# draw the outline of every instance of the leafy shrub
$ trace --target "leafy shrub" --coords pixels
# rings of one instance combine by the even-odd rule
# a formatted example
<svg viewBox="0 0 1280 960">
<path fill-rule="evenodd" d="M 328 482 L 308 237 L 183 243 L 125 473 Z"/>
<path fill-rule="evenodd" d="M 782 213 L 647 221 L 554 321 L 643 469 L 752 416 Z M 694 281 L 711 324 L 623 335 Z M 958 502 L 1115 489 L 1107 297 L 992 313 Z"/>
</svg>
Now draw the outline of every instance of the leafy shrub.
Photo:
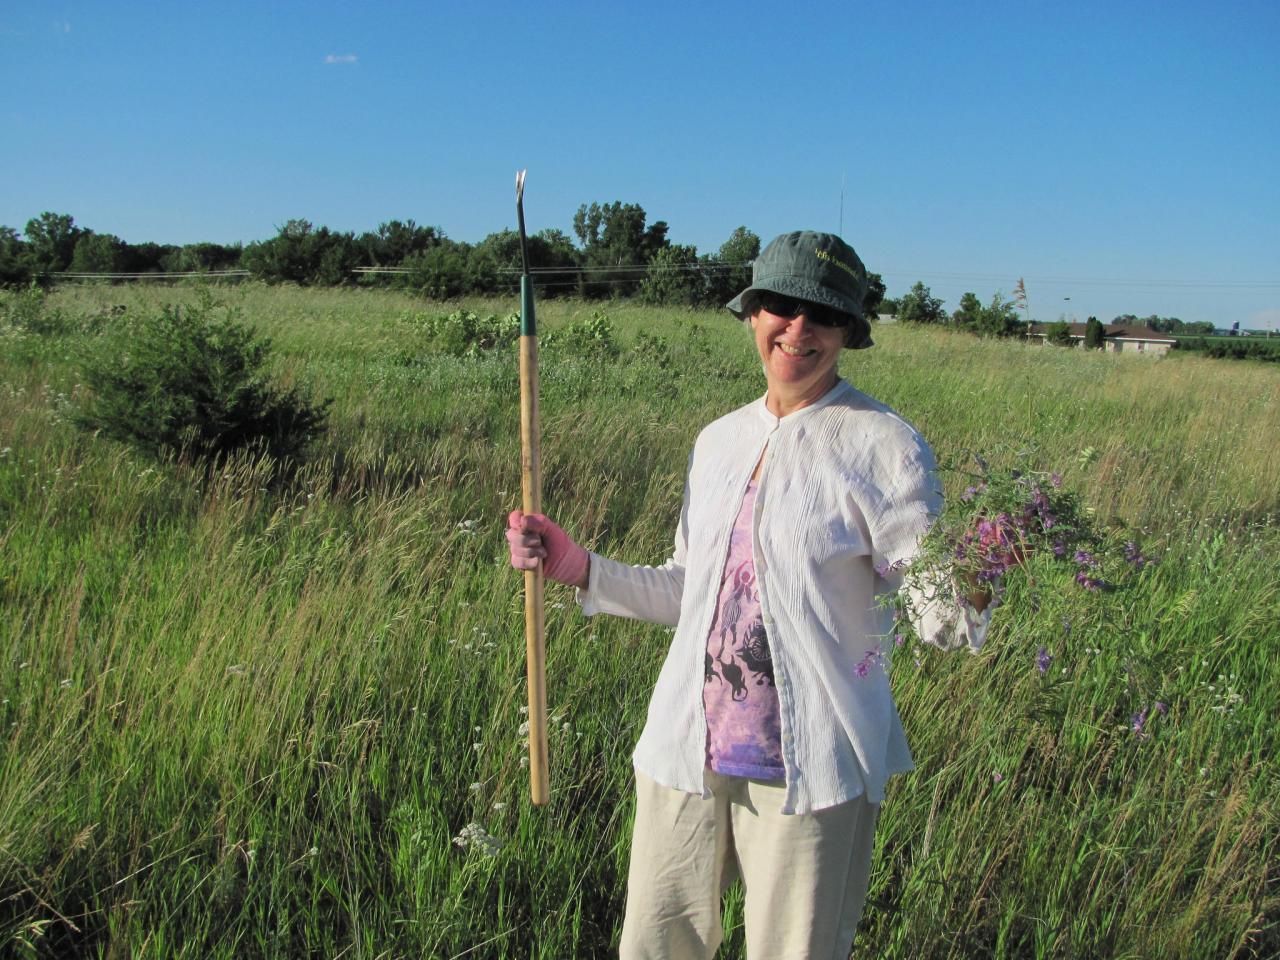
<svg viewBox="0 0 1280 960">
<path fill-rule="evenodd" d="M 612 323 L 605 312 L 597 309 L 590 318 L 573 322 L 566 327 L 555 331 L 544 338 L 547 347 L 586 359 L 599 360 L 615 360 L 621 352 L 616 342 Z"/>
<path fill-rule="evenodd" d="M 443 353 L 458 357 L 477 357 L 486 352 L 513 344 L 519 336 L 520 322 L 518 315 L 511 314 L 501 317 L 491 314 L 483 317 L 468 310 L 458 310 L 446 315 L 407 314 L 400 318 L 425 339 L 430 352 Z M 403 355 L 406 360 L 415 358 L 420 352 L 410 348 Z"/>
<path fill-rule="evenodd" d="M 661 370 L 666 371 L 672 367 L 674 360 L 670 347 L 666 339 L 659 335 L 652 335 L 646 332 L 642 332 L 637 335 L 633 350 L 635 357 L 640 360 L 651 364 Z"/>
<path fill-rule="evenodd" d="M 78 325 L 61 311 L 47 308 L 45 290 L 33 283 L 25 289 L 10 293 L 0 293 L 0 326 L 17 333 L 44 336 L 62 335 L 76 330 Z"/>
<path fill-rule="evenodd" d="M 1047 342 L 1059 346 L 1072 346 L 1072 341 L 1069 324 L 1064 321 L 1059 321 L 1047 326 L 1045 333 Z"/>
<path fill-rule="evenodd" d="M 1237 338 L 1232 341 L 1179 337 L 1174 344 L 1176 350 L 1198 352 L 1213 358 L 1252 359 L 1271 362 L 1280 362 L 1280 343 L 1274 343 L 1270 340 Z"/>
<path fill-rule="evenodd" d="M 121 317 L 91 343 L 81 361 L 84 382 L 92 394 L 78 406 L 74 419 L 79 424 L 154 454 L 179 451 L 216 460 L 241 449 L 259 450 L 278 460 L 299 460 L 310 442 L 325 429 L 327 401 L 315 405 L 296 386 L 285 389 L 271 384 L 266 376 L 271 344 L 239 320 L 231 309 L 216 315 L 211 294 L 203 290 L 195 306 L 166 306 L 158 313 L 139 318 Z"/>
</svg>

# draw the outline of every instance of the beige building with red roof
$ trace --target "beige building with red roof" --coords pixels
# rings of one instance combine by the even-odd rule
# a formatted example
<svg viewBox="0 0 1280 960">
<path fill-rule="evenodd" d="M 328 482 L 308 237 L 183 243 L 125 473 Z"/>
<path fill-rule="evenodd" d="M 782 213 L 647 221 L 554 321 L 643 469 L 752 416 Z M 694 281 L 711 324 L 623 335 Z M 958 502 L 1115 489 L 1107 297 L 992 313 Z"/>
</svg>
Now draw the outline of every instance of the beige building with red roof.
<svg viewBox="0 0 1280 960">
<path fill-rule="evenodd" d="M 1175 345 L 1176 337 L 1145 327 L 1108 324 L 1103 327 L 1103 350 L 1110 352 L 1128 352 L 1152 355 L 1162 355 Z M 1072 347 L 1083 344 L 1087 325 L 1083 323 L 1073 323 L 1067 325 Z M 1034 323 L 1031 327 L 1029 337 L 1039 339 L 1041 343 L 1047 343 L 1047 331 L 1053 324 Z"/>
</svg>

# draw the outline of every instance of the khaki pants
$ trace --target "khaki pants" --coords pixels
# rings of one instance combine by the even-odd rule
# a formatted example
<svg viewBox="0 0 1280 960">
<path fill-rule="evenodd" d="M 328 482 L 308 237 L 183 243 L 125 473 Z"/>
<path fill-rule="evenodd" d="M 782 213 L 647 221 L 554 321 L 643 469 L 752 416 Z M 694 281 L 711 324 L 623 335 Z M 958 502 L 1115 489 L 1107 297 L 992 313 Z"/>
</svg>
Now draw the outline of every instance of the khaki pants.
<svg viewBox="0 0 1280 960">
<path fill-rule="evenodd" d="M 741 877 L 745 890 L 745 928 L 748 960 L 791 958 L 807 960 L 847 960 L 867 890 L 878 806 L 861 798 L 807 815 L 781 815 L 782 784 L 706 773 L 711 799 L 661 786 L 637 770 L 637 803 L 629 872 L 626 912 L 620 944 L 621 960 L 711 960 L 722 940 L 720 897 L 734 879 Z"/>
</svg>

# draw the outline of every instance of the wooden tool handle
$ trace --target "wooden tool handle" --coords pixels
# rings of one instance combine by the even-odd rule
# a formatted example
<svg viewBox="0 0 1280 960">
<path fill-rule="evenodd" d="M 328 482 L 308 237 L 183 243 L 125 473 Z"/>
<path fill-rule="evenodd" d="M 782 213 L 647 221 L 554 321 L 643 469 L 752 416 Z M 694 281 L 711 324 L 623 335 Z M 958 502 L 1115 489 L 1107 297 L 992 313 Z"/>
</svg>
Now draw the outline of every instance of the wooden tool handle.
<svg viewBox="0 0 1280 960">
<path fill-rule="evenodd" d="M 540 562 L 537 568 L 525 572 L 525 611 L 527 676 L 528 680 L 529 762 L 531 798 L 535 805 L 545 805 L 549 799 L 549 778 L 545 664 L 544 585 L 543 569 Z M 537 342 L 536 335 L 522 335 L 520 341 L 521 427 L 521 455 L 523 511 L 527 513 L 541 513 L 541 475 L 539 446 Z"/>
</svg>

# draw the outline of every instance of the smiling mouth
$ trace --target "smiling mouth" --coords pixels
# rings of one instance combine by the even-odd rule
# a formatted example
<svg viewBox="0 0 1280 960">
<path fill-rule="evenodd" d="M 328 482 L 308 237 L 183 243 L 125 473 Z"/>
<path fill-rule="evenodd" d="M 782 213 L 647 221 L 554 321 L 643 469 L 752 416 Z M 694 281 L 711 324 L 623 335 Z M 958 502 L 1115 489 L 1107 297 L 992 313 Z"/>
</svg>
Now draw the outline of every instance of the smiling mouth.
<svg viewBox="0 0 1280 960">
<path fill-rule="evenodd" d="M 805 357 L 818 352 L 814 349 L 804 349 L 796 348 L 784 343 L 778 343 L 777 346 L 786 354 L 793 357 Z"/>
</svg>

